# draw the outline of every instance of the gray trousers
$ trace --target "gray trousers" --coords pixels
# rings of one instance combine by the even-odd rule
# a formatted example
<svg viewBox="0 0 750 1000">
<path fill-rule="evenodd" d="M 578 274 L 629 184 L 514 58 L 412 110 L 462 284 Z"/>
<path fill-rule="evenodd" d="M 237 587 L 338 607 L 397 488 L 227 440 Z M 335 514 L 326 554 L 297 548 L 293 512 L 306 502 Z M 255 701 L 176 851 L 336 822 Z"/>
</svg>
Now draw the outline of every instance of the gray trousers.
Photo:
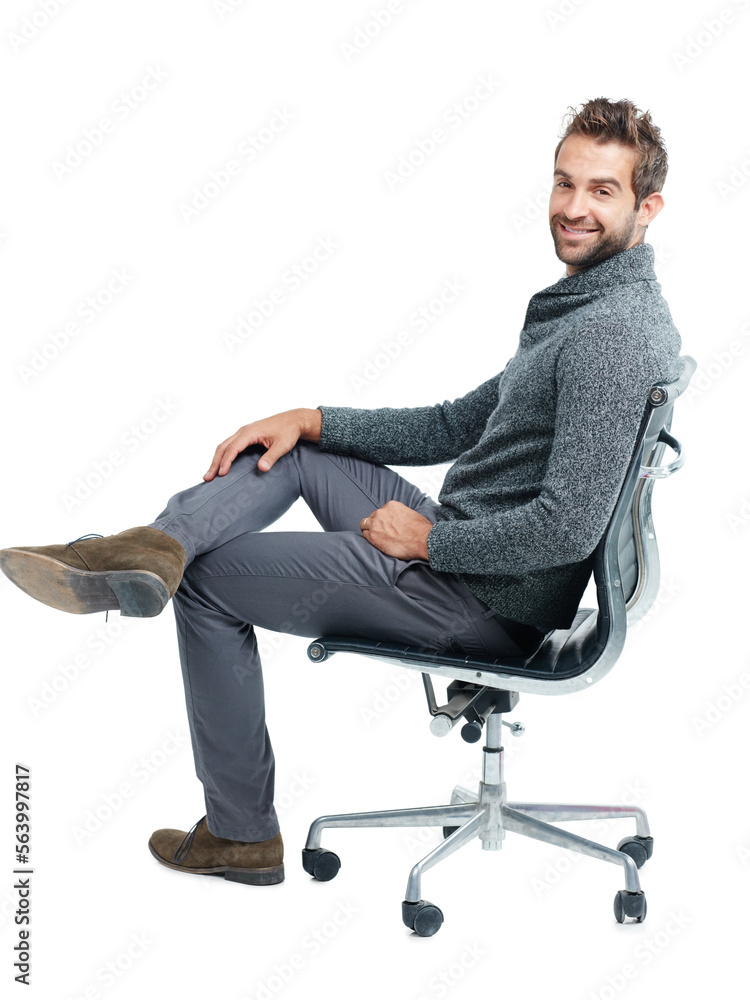
<svg viewBox="0 0 750 1000">
<path fill-rule="evenodd" d="M 274 755 L 266 726 L 262 669 L 253 626 L 313 638 L 329 634 L 346 634 L 469 653 L 517 654 L 526 639 L 473 595 L 456 574 L 433 571 L 424 559 L 401 560 L 377 550 L 359 531 L 359 521 L 393 498 L 416 510 L 435 523 L 440 505 L 391 469 L 364 460 L 322 452 L 316 444 L 301 441 L 266 473 L 256 469 L 258 458 L 266 449 L 257 444 L 240 453 L 225 476 L 201 483 L 173 496 L 152 525 L 178 540 L 188 552 L 188 563 L 173 601 L 190 732 L 197 776 L 203 784 L 208 827 L 214 835 L 247 842 L 272 838 L 280 828 L 274 807 Z M 324 531 L 263 531 L 302 496 Z"/>
</svg>

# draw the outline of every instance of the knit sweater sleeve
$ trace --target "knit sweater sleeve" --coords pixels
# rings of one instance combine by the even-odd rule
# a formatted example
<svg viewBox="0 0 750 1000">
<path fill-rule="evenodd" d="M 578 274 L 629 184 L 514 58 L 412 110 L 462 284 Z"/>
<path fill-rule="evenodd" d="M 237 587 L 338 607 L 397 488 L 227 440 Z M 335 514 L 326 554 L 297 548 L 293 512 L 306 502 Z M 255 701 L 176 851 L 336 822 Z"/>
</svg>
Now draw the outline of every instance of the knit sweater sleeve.
<svg viewBox="0 0 750 1000">
<path fill-rule="evenodd" d="M 484 518 L 441 520 L 430 530 L 427 541 L 429 564 L 437 571 L 519 575 L 535 570 L 583 561 L 594 551 L 612 514 L 626 472 L 645 409 L 649 388 L 661 377 L 653 350 L 646 336 L 634 333 L 618 322 L 572 330 L 560 349 L 555 374 L 557 396 L 554 423 L 554 436 L 543 481 L 537 495 L 529 502 Z"/>
<path fill-rule="evenodd" d="M 492 412 L 498 404 L 498 388 L 502 371 L 460 398 L 431 406 L 408 408 L 387 408 L 365 409 L 346 407 L 318 406 L 322 413 L 320 450 L 349 455 L 382 464 L 427 465 L 445 462 L 455 458 L 478 441 Z"/>
</svg>

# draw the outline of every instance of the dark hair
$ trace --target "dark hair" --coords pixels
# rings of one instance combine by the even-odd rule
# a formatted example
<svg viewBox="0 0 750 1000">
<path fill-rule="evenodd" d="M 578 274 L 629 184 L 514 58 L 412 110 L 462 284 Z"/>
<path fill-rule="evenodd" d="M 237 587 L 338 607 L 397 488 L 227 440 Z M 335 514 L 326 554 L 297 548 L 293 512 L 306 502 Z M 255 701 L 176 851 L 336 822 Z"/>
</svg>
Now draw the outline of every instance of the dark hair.
<svg viewBox="0 0 750 1000">
<path fill-rule="evenodd" d="M 591 138 L 600 143 L 615 142 L 637 151 L 631 183 L 635 194 L 635 211 L 639 208 L 644 199 L 653 192 L 662 190 L 668 170 L 667 152 L 661 137 L 660 129 L 652 122 L 649 112 L 641 112 L 629 99 L 613 102 L 604 96 L 588 101 L 577 110 L 569 106 L 568 123 L 555 150 L 554 161 L 556 166 L 559 151 L 565 138 L 571 135 L 580 135 Z"/>
</svg>

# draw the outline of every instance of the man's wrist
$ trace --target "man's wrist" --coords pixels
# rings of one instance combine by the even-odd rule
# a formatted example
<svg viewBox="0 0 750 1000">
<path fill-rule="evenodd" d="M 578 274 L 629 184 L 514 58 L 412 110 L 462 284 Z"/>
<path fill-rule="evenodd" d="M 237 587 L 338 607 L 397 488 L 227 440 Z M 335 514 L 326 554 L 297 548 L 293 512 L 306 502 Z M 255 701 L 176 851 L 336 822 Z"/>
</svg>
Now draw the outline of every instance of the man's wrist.
<svg viewBox="0 0 750 1000">
<path fill-rule="evenodd" d="M 320 443 L 322 424 L 322 411 L 319 409 L 299 408 L 301 432 L 300 437 L 304 440 L 312 441 L 314 443 Z"/>
<path fill-rule="evenodd" d="M 423 537 L 423 541 L 422 552 L 419 556 L 425 560 L 425 561 L 429 562 L 428 541 L 428 537 L 430 532 L 434 526 L 432 523 L 427 529 Z"/>
</svg>

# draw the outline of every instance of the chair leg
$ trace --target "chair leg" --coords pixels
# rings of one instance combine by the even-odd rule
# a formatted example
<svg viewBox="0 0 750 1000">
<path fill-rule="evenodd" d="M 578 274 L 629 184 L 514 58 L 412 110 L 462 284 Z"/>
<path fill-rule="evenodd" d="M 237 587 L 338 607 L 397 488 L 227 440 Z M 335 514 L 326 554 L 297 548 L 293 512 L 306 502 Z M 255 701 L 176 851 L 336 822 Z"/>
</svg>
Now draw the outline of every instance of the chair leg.
<svg viewBox="0 0 750 1000">
<path fill-rule="evenodd" d="M 478 805 L 470 802 L 428 807 L 418 807 L 389 810 L 342 814 L 335 814 L 319 817 L 311 825 L 306 843 L 305 849 L 314 849 L 320 846 L 321 833 L 324 828 L 367 827 L 419 827 L 455 825 L 465 823 L 476 815 Z"/>
<path fill-rule="evenodd" d="M 460 826 L 412 868 L 407 884 L 405 902 L 415 903 L 421 901 L 421 874 L 441 861 L 478 836 L 488 819 L 489 808 L 484 806 L 478 808 L 477 812 Z"/>
<path fill-rule="evenodd" d="M 451 804 L 464 803 L 472 803 L 477 801 L 477 793 L 468 789 L 464 786 L 459 785 L 454 787 L 451 796 Z"/>
<path fill-rule="evenodd" d="M 507 804 L 508 808 L 531 815 L 540 820 L 553 822 L 603 819 L 632 817 L 636 819 L 636 835 L 642 837 L 648 837 L 650 833 L 648 821 L 644 810 L 634 806 L 602 805 L 582 805 L 539 803 L 513 802 Z"/>
<path fill-rule="evenodd" d="M 421 936 L 429 936 L 437 932 L 443 921 L 443 915 L 439 908 L 420 898 L 422 873 L 482 833 L 487 825 L 492 823 L 490 804 L 479 802 L 474 795 L 472 801 L 465 802 L 460 800 L 449 805 L 321 816 L 312 823 L 303 853 L 303 868 L 319 880 L 326 881 L 336 876 L 340 866 L 339 857 L 333 853 L 320 848 L 322 829 L 337 827 L 403 827 L 452 826 L 460 824 L 445 840 L 412 868 L 407 885 L 406 897 L 402 902 L 402 919 L 406 926 Z M 459 794 L 472 794 L 459 786 Z"/>
<path fill-rule="evenodd" d="M 634 861 L 629 855 L 588 840 L 517 811 L 509 806 L 501 806 L 503 824 L 506 830 L 616 864 L 620 865 L 625 869 L 626 891 L 632 893 L 641 893 L 637 867 Z"/>
</svg>

